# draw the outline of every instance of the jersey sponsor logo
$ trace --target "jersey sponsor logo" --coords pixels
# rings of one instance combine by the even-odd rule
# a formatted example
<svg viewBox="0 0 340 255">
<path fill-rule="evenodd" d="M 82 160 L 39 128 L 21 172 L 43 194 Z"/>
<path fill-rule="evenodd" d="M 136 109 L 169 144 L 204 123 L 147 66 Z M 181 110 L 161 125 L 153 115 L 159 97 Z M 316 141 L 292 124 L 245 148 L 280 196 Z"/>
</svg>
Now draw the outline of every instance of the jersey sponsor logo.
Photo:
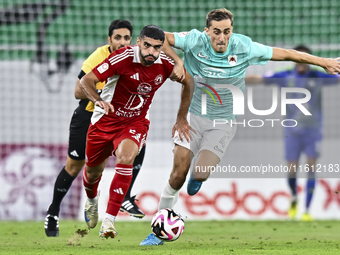
<svg viewBox="0 0 340 255">
<path fill-rule="evenodd" d="M 202 71 L 205 75 L 209 76 L 226 77 L 227 72 L 225 70 L 217 68 L 211 67 L 205 67 L 207 68 L 203 68 Z"/>
<path fill-rule="evenodd" d="M 157 85 L 161 84 L 163 80 L 163 76 L 160 74 L 158 75 L 157 75 L 154 81 L 155 83 L 155 85 Z"/>
<path fill-rule="evenodd" d="M 144 99 L 141 95 L 131 94 L 131 95 L 128 101 L 124 107 L 126 109 L 130 110 L 134 110 L 138 109 L 142 107 L 144 103 Z M 133 107 L 132 107 L 133 105 L 137 105 Z M 139 104 L 138 102 L 137 100 L 139 100 Z"/>
<path fill-rule="evenodd" d="M 229 55 L 228 58 L 229 63 L 231 66 L 235 66 L 237 62 L 237 55 Z"/>
<path fill-rule="evenodd" d="M 179 38 L 180 37 L 183 37 L 189 34 L 191 32 L 182 32 L 178 33 Z"/>
<path fill-rule="evenodd" d="M 101 74 L 107 70 L 108 70 L 109 66 L 109 64 L 108 63 L 104 63 L 98 67 L 97 70 L 100 74 Z"/>
<path fill-rule="evenodd" d="M 126 117 L 131 118 L 136 116 L 140 116 L 142 114 L 141 111 L 142 110 L 132 111 L 125 111 L 119 107 L 119 108 L 115 113 L 117 116 L 122 117 Z"/>
<path fill-rule="evenodd" d="M 196 55 L 199 57 L 203 58 L 210 59 L 210 57 L 203 55 L 202 52 L 200 52 Z"/>
<path fill-rule="evenodd" d="M 137 89 L 138 94 L 145 95 L 151 92 L 152 88 L 152 86 L 150 84 L 146 83 L 143 83 L 139 84 L 139 85 Z"/>
<path fill-rule="evenodd" d="M 129 77 L 131 78 L 139 81 L 139 73 L 136 73 L 133 75 Z"/>
</svg>

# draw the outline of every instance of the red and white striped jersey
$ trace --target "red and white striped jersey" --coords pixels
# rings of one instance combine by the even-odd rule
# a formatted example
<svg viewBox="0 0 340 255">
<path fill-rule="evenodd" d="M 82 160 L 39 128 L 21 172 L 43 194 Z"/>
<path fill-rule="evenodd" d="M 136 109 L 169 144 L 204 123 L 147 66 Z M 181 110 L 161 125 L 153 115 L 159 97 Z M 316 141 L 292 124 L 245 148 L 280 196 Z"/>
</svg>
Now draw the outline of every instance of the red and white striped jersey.
<svg viewBox="0 0 340 255">
<path fill-rule="evenodd" d="M 92 125 L 96 124 L 97 128 L 103 131 L 108 132 L 118 125 L 123 125 L 138 121 L 149 123 L 148 113 L 154 94 L 171 74 L 174 65 L 173 61 L 161 51 L 159 58 L 155 61 L 153 65 L 147 67 L 142 65 L 139 54 L 139 47 L 136 45 L 122 48 L 110 54 L 108 58 L 92 70 L 100 81 L 107 81 L 102 91 L 101 97 L 104 101 L 109 102 L 114 106 L 114 113 L 110 113 L 106 116 L 103 109 L 96 105 L 91 121 Z"/>
</svg>

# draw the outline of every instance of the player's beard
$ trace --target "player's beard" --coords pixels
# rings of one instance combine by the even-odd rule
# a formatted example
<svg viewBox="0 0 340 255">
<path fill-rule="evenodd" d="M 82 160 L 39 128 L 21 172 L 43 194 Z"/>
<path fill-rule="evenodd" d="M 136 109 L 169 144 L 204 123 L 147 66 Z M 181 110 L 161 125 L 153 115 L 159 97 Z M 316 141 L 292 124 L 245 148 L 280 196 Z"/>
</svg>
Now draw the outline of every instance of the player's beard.
<svg viewBox="0 0 340 255">
<path fill-rule="evenodd" d="M 148 55 L 144 56 L 140 50 L 140 54 L 145 64 L 146 65 L 148 66 L 153 64 L 157 59 L 156 57 L 152 55 Z M 152 61 L 145 59 L 148 57 L 152 57 L 154 60 Z"/>
</svg>

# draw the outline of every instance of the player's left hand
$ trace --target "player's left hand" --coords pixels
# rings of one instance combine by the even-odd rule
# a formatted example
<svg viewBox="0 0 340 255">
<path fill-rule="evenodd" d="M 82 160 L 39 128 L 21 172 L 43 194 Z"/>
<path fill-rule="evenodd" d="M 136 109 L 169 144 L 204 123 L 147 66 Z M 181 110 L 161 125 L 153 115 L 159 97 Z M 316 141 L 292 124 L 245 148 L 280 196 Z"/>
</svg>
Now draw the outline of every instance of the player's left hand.
<svg viewBox="0 0 340 255">
<path fill-rule="evenodd" d="M 340 74 L 340 57 L 338 58 L 331 59 L 331 58 L 326 59 L 326 63 L 324 67 L 324 68 L 327 73 L 335 75 L 336 74 Z"/>
<path fill-rule="evenodd" d="M 96 100 L 94 104 L 100 107 L 105 110 L 105 114 L 108 115 L 110 111 L 111 112 L 114 112 L 114 108 L 113 105 L 105 101 L 101 100 Z"/>
<path fill-rule="evenodd" d="M 190 130 L 195 133 L 197 132 L 193 129 L 191 127 L 188 122 L 186 118 L 182 117 L 183 118 L 177 118 L 175 125 L 173 126 L 172 133 L 172 137 L 174 137 L 176 129 L 179 135 L 180 140 L 183 141 L 183 134 L 185 138 L 190 144 L 190 140 L 192 140 L 191 133 L 190 135 Z"/>
<path fill-rule="evenodd" d="M 181 82 L 185 79 L 185 71 L 183 63 L 175 63 L 174 67 L 173 68 L 172 72 L 169 77 L 171 80 Z"/>
</svg>

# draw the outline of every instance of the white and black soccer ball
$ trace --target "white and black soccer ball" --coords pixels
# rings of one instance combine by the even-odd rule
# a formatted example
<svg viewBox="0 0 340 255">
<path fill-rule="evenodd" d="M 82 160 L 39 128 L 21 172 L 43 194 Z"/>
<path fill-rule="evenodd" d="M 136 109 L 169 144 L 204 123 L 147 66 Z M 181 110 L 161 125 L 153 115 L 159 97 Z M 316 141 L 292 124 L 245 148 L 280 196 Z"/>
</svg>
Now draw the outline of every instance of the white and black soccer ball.
<svg viewBox="0 0 340 255">
<path fill-rule="evenodd" d="M 167 209 L 169 208 L 165 209 L 162 209 L 156 213 L 153 217 L 151 224 L 151 227 L 152 231 L 155 235 L 155 236 L 164 241 L 174 241 L 178 239 L 183 232 L 184 228 L 184 221 L 179 214 L 178 214 L 172 209 Z"/>
</svg>

